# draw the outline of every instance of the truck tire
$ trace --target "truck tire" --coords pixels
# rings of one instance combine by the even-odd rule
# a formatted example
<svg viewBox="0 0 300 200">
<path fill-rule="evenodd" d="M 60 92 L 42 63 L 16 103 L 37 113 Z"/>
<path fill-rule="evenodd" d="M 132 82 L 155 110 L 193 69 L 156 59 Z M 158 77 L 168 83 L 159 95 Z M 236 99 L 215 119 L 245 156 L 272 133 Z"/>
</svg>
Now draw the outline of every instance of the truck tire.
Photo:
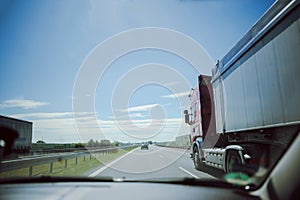
<svg viewBox="0 0 300 200">
<path fill-rule="evenodd" d="M 233 150 L 229 150 L 227 154 L 226 161 L 226 173 L 240 172 L 238 166 L 241 166 L 242 164 L 241 158 L 240 157 L 237 151 Z"/>
<path fill-rule="evenodd" d="M 199 151 L 197 147 L 194 147 L 194 152 L 193 150 L 194 154 L 193 152 L 194 157 L 193 158 L 195 169 L 200 170 L 202 169 L 203 164 L 201 160 L 199 155 Z"/>
</svg>

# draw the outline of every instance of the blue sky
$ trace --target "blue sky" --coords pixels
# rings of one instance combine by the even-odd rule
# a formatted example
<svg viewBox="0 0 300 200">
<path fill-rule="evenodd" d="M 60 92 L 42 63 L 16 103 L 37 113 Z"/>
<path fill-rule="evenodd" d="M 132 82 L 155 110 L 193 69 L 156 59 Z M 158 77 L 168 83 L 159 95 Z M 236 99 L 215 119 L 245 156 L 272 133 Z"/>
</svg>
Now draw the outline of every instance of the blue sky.
<svg viewBox="0 0 300 200">
<path fill-rule="evenodd" d="M 84 121 L 84 132 L 78 131 L 73 116 L 74 85 L 82 67 L 93 50 L 107 39 L 126 31 L 138 28 L 157 27 L 176 31 L 185 34 L 201 45 L 213 63 L 224 55 L 274 2 L 270 0 L 244 0 L 240 1 L 228 0 L 163 0 L 144 1 L 132 0 L 89 1 L 83 0 L 71 1 L 46 0 L 42 1 L 36 0 L 20 1 L 0 1 L 0 49 L 1 70 L 0 89 L 0 114 L 28 120 L 34 122 L 33 142 L 42 139 L 48 142 L 72 142 L 85 141 L 91 138 L 100 140 L 104 137 L 111 140 L 130 141 L 155 140 L 161 141 L 174 139 L 175 135 L 187 134 L 190 128 L 182 123 L 182 110 L 188 107 L 188 101 L 187 94 L 190 88 L 195 85 L 198 74 L 191 64 L 177 55 L 157 49 L 143 49 L 131 52 L 121 56 L 111 64 L 99 81 L 94 94 L 85 94 L 95 98 L 94 111 L 92 115 L 89 110 L 78 113 L 79 121 Z M 152 84 L 140 85 L 130 93 L 130 97 L 119 103 L 116 98 L 123 100 L 121 93 L 131 86 L 126 78 L 145 65 L 155 68 L 156 65 L 167 66 L 171 73 L 160 71 L 151 71 L 146 75 L 139 74 L 131 77 L 145 79 L 149 77 L 166 78 L 165 84 Z M 173 71 L 188 81 L 188 86 L 181 84 L 176 76 L 172 77 Z M 209 74 L 211 69 L 207 67 L 200 73 Z M 171 85 L 177 90 L 175 95 L 170 89 Z M 115 49 L 112 47 L 100 56 Z M 97 123 L 91 120 L 95 114 Z M 102 134 L 98 134 L 100 125 Z M 123 103 L 125 107 L 118 107 Z M 119 83 L 122 87 L 118 90 Z M 117 110 L 117 117 L 114 110 Z"/>
</svg>

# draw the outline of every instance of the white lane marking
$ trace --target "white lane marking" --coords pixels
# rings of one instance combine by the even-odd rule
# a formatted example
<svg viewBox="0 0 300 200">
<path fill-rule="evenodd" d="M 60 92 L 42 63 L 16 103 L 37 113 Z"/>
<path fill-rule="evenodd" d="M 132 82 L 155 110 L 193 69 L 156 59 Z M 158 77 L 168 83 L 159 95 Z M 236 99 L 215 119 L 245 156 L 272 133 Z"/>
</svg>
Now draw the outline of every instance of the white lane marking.
<svg viewBox="0 0 300 200">
<path fill-rule="evenodd" d="M 94 177 L 96 176 L 109 167 L 123 158 L 132 153 L 137 149 L 133 149 L 133 150 L 116 159 L 108 164 L 107 164 L 103 167 L 94 172 L 87 177 Z"/>
<path fill-rule="evenodd" d="M 185 172 L 193 177 L 198 179 L 199 177 L 195 175 L 187 170 L 181 167 L 179 167 L 179 169 Z"/>
<path fill-rule="evenodd" d="M 159 156 L 160 158 L 164 158 L 164 156 L 160 155 Z"/>
</svg>

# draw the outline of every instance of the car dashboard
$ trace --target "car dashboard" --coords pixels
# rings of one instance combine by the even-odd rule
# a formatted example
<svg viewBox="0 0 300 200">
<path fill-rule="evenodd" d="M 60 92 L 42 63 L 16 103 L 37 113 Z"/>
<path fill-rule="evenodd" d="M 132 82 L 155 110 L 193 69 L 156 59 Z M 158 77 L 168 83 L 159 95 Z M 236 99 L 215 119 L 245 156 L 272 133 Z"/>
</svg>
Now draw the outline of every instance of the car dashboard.
<svg viewBox="0 0 300 200">
<path fill-rule="evenodd" d="M 0 199 L 29 199 L 33 200 L 38 199 L 61 199 L 65 200 L 82 199 L 139 199 L 147 200 L 160 199 L 170 199 L 174 200 L 179 199 L 235 199 L 260 199 L 246 193 L 239 189 L 234 189 L 210 187 L 204 187 L 185 185 L 158 183 L 136 182 L 56 182 L 50 183 L 47 183 L 4 184 L 0 185 Z"/>
</svg>

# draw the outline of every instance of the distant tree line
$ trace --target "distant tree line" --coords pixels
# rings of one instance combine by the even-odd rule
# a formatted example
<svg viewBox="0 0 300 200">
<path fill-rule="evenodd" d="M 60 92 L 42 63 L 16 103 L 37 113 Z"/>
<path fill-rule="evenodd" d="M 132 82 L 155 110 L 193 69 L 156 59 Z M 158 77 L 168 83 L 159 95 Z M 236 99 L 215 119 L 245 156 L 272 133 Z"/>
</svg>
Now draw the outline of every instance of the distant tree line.
<svg viewBox="0 0 300 200">
<path fill-rule="evenodd" d="M 100 142 L 97 140 L 94 141 L 93 139 L 90 139 L 86 145 L 84 146 L 89 147 L 111 147 L 113 146 L 111 142 L 108 140 L 101 140 Z"/>
<path fill-rule="evenodd" d="M 41 140 L 39 140 L 35 143 L 33 143 L 33 150 L 40 150 L 45 149 L 43 150 L 59 149 L 63 149 L 82 148 L 98 148 L 96 147 L 103 148 L 108 148 L 117 147 L 121 146 L 121 143 L 117 141 L 112 142 L 109 140 L 99 140 L 101 141 L 91 139 L 86 143 L 69 143 L 65 144 L 53 143 L 46 143 L 45 141 Z"/>
</svg>

